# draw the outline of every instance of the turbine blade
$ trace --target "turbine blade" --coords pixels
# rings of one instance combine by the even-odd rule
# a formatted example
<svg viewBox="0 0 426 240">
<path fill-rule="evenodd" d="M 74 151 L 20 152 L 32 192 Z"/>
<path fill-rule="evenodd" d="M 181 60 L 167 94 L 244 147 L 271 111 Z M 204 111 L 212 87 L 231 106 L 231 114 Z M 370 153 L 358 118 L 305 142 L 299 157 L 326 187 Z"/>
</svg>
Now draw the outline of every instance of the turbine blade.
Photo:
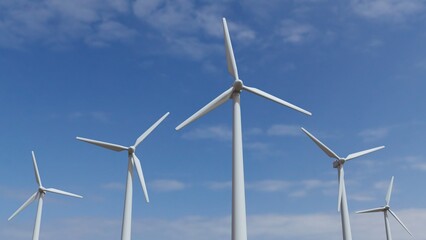
<svg viewBox="0 0 426 240">
<path fill-rule="evenodd" d="M 47 189 L 42 189 L 48 192 L 54 193 L 62 195 L 64 195 L 77 198 L 83 198 L 82 196 L 68 192 L 61 190 L 53 188 L 45 188 Z"/>
<path fill-rule="evenodd" d="M 233 92 L 233 87 L 231 87 L 216 98 L 212 101 L 206 105 L 178 126 L 177 125 L 176 130 L 180 130 L 181 129 L 190 123 L 205 115 L 206 114 L 222 104 L 228 100 L 231 96 Z"/>
<path fill-rule="evenodd" d="M 390 200 L 393 186 L 394 176 L 392 176 L 390 184 L 388 190 L 386 197 L 386 205 L 389 205 L 390 204 Z"/>
<path fill-rule="evenodd" d="M 37 191 L 20 207 L 9 217 L 8 221 L 10 221 L 12 219 L 23 210 L 35 200 L 36 200 L 37 196 L 38 198 L 38 193 L 40 192 Z"/>
<path fill-rule="evenodd" d="M 310 133 L 305 129 L 303 128 L 301 128 L 304 133 L 322 150 L 326 153 L 329 157 L 337 159 L 340 159 L 340 157 L 336 154 L 324 144 Z"/>
<path fill-rule="evenodd" d="M 133 153 L 132 156 L 134 161 L 134 165 L 136 168 L 139 179 L 143 190 L 146 201 L 147 202 L 149 202 L 149 199 L 146 186 L 142 169 L 140 161 L 137 156 Z"/>
<path fill-rule="evenodd" d="M 128 147 L 125 147 L 120 145 L 104 142 L 90 139 L 79 137 L 76 138 L 76 139 L 81 141 L 89 143 L 105 148 L 115 151 L 121 151 L 128 150 Z"/>
<path fill-rule="evenodd" d="M 392 215 L 403 227 L 411 236 L 413 236 L 412 234 L 408 229 L 403 223 L 391 209 L 388 210 Z"/>
<path fill-rule="evenodd" d="M 342 198 L 344 182 L 344 171 L 342 166 L 341 165 L 338 169 L 339 173 L 339 179 L 338 199 L 338 212 L 342 211 L 341 210 Z"/>
<path fill-rule="evenodd" d="M 385 146 L 382 146 L 374 148 L 367 150 L 362 151 L 355 153 L 349 154 L 345 159 L 346 161 L 351 160 L 358 157 L 365 155 L 369 153 L 371 153 L 379 150 L 385 148 Z"/>
<path fill-rule="evenodd" d="M 238 72 L 235 59 L 232 45 L 228 28 L 227 23 L 225 18 L 223 18 L 223 27 L 224 33 L 225 49 L 226 53 L 227 65 L 229 73 L 233 76 L 235 80 L 239 79 Z"/>
<path fill-rule="evenodd" d="M 32 153 L 33 164 L 36 180 L 40 188 L 41 185 L 42 187 L 42 183 L 38 168 L 35 155 L 33 150 Z"/>
<path fill-rule="evenodd" d="M 378 208 L 369 209 L 365 210 L 358 211 L 355 213 L 360 214 L 365 213 L 380 212 L 384 212 L 386 209 L 384 207 L 380 207 Z"/>
<path fill-rule="evenodd" d="M 243 86 L 243 89 L 260 96 L 275 102 L 290 108 L 292 109 L 308 115 L 312 115 L 310 112 L 303 109 L 297 106 L 283 100 L 270 94 L 263 91 L 259 89 L 251 87 L 245 86 Z"/>
<path fill-rule="evenodd" d="M 164 115 L 158 120 L 148 129 L 136 140 L 135 145 L 134 143 L 135 149 L 152 131 L 166 118 L 169 114 L 169 112 L 168 112 Z"/>
</svg>

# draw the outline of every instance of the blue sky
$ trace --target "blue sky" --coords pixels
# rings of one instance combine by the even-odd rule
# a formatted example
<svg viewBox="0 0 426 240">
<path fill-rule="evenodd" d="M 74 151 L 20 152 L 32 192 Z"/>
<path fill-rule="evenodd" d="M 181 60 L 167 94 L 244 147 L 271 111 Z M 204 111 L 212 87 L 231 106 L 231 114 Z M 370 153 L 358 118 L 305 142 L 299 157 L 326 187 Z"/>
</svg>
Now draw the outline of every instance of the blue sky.
<svg viewBox="0 0 426 240">
<path fill-rule="evenodd" d="M 142 162 L 151 203 L 145 204 L 140 186 L 135 182 L 133 218 L 133 239 L 205 240 L 230 239 L 231 187 L 231 106 L 230 101 L 177 133 L 173 128 L 232 85 L 232 79 L 227 73 L 221 19 L 227 17 L 240 77 L 249 86 L 256 87 L 313 112 L 313 117 L 309 117 L 245 92 L 241 95 L 243 124 L 248 235 L 251 240 L 301 239 L 341 239 L 340 217 L 337 211 L 337 174 L 331 162 L 299 129 L 303 126 L 341 156 L 385 144 L 385 149 L 345 164 L 349 212 L 383 205 L 390 177 L 395 176 L 391 206 L 418 239 L 426 239 L 426 193 L 422 185 L 426 180 L 426 119 L 424 94 L 426 70 L 426 3 L 420 0 L 349 0 L 339 1 L 315 0 L 259 1 L 123 0 L 30 1 L 20 0 L 2 0 L 0 4 L 0 126 L 1 166 L 0 171 L 0 239 L 18 240 L 31 238 L 36 209 L 35 203 L 10 222 L 6 220 L 36 189 L 31 160 L 31 150 L 35 151 L 44 185 L 84 195 L 82 200 L 48 194 L 44 205 L 41 240 L 61 239 L 102 240 L 119 239 L 127 161 L 126 153 L 116 153 L 74 140 L 76 135 L 130 146 L 139 135 L 166 112 L 172 113 L 138 148 L 137 153 Z M 359 215 L 351 214 L 354 239 L 385 239 L 383 217 L 379 214 Z M 391 219 L 393 236 L 399 239 L 409 239 L 409 235 Z"/>
</svg>

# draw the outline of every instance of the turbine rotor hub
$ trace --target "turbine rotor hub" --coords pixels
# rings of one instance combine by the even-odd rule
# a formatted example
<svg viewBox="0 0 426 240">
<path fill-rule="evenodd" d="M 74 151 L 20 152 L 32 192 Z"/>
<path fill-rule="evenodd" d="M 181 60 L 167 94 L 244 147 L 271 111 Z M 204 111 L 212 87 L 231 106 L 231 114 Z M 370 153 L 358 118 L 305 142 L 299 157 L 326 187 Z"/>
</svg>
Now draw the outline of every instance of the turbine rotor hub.
<svg viewBox="0 0 426 240">
<path fill-rule="evenodd" d="M 130 146 L 128 150 L 129 154 L 133 154 L 135 151 L 135 147 L 134 146 Z"/>
<path fill-rule="evenodd" d="M 239 92 L 243 89 L 243 81 L 239 79 L 235 80 L 235 81 L 233 85 L 234 91 Z"/>
</svg>

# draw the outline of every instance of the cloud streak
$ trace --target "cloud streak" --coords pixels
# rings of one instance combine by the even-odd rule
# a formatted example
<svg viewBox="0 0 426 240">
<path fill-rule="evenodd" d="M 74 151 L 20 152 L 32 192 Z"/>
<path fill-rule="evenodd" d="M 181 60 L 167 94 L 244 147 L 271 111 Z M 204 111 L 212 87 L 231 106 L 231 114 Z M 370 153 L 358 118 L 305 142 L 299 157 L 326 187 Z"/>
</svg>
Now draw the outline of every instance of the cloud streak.
<svg viewBox="0 0 426 240">
<path fill-rule="evenodd" d="M 248 234 L 250 239 L 257 240 L 279 240 L 295 239 L 304 240 L 323 239 L 336 240 L 341 239 L 340 217 L 337 213 L 315 213 L 311 214 L 270 214 L 248 215 Z M 182 216 L 172 219 L 153 218 L 143 219 L 134 219 L 133 223 L 134 227 L 133 238 L 183 240 L 189 239 L 212 240 L 230 238 L 231 230 L 231 216 L 212 217 L 196 216 Z M 45 226 L 42 234 L 44 239 L 49 240 L 57 239 L 68 240 L 74 239 L 87 240 L 111 240 L 119 237 L 120 221 L 106 218 L 98 218 L 78 217 L 76 218 L 62 219 L 54 222 L 45 221 Z M 383 217 L 351 214 L 351 220 L 352 230 L 354 235 L 361 239 L 381 239 L 384 234 Z M 416 236 L 426 236 L 426 231 L 423 226 L 426 221 L 426 209 L 407 209 L 398 211 L 398 215 Z M 22 227 L 28 228 L 29 224 L 18 226 L 12 226 L 7 229 L 1 229 L 0 238 L 11 240 L 22 240 L 31 236 L 31 231 L 22 231 Z M 405 231 L 395 226 L 393 233 L 394 237 L 402 239 L 408 237 Z"/>
</svg>

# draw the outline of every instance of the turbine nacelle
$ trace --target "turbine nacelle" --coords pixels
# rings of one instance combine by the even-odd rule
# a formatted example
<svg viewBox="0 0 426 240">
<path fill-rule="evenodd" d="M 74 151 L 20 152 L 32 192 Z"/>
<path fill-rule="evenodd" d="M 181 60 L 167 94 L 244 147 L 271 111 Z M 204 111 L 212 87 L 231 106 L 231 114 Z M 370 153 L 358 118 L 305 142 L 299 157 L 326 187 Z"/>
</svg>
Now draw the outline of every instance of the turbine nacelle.
<svg viewBox="0 0 426 240">
<path fill-rule="evenodd" d="M 346 159 L 339 159 L 334 161 L 333 162 L 333 168 L 339 168 L 343 166 L 346 161 Z"/>
</svg>

